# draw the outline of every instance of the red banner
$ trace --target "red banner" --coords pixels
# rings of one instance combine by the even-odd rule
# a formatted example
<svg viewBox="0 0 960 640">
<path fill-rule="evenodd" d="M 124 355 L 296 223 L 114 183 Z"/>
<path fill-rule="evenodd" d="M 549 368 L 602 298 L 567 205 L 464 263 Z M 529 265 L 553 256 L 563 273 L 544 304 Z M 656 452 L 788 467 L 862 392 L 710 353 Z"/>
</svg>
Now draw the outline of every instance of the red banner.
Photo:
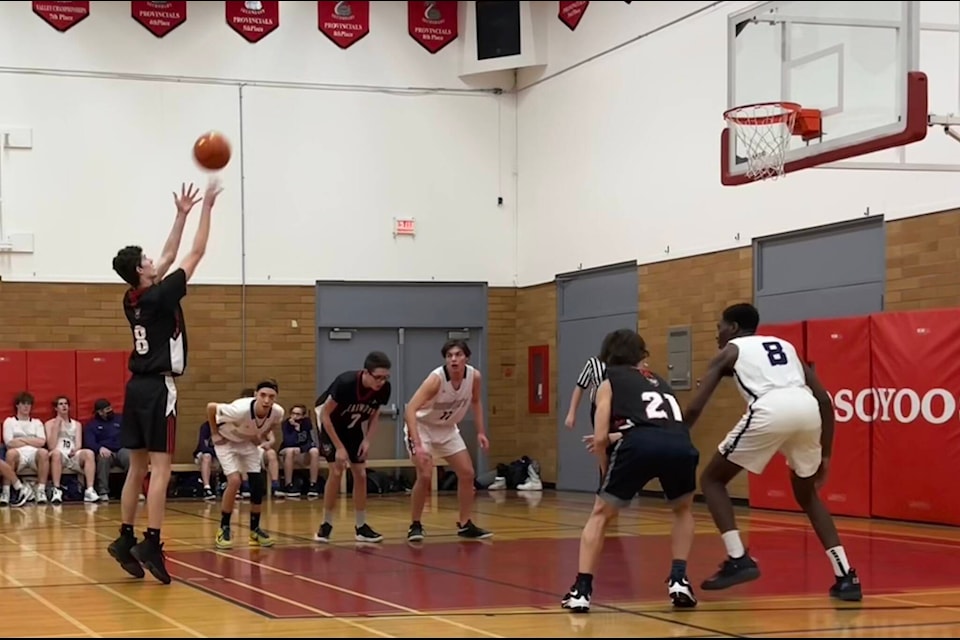
<svg viewBox="0 0 960 640">
<path fill-rule="evenodd" d="M 454 0 L 441 0 L 436 2 L 414 1 L 408 1 L 408 32 L 410 36 L 430 53 L 435 54 L 452 42 L 458 37 L 458 2 Z"/>
<path fill-rule="evenodd" d="M 361 1 L 318 1 L 318 28 L 325 36 L 342 49 L 346 49 L 360 40 L 368 34 L 370 25 L 369 16 L 369 0 Z"/>
<path fill-rule="evenodd" d="M 280 17 L 279 0 L 250 1 L 238 0 L 225 0 L 226 20 L 229 26 L 248 42 L 257 43 L 278 28 Z"/>
<path fill-rule="evenodd" d="M 870 517 L 871 495 L 871 436 L 872 397 L 869 391 L 871 386 L 871 355 L 870 320 L 868 316 L 850 318 L 813 320 L 806 322 L 806 352 L 808 360 L 833 400 L 835 419 L 835 432 L 827 482 L 821 491 L 821 496 L 832 514 L 865 517 Z"/>
<path fill-rule="evenodd" d="M 749 474 L 748 496 L 750 507 L 791 511 L 801 511 L 793 496 L 791 480 L 791 471 L 784 456 L 778 452 L 770 461 L 762 474 Z M 804 322 L 760 326 L 756 334 L 773 336 L 791 342 L 800 356 L 805 358 L 805 335 Z"/>
<path fill-rule="evenodd" d="M 560 1 L 558 15 L 559 19 L 572 31 L 576 29 L 580 22 L 590 3 L 589 1 L 581 0 L 575 1 Z"/>
<path fill-rule="evenodd" d="M 960 422 L 958 418 L 958 393 L 960 389 L 960 313 L 955 310 L 879 314 L 871 317 L 871 333 L 873 368 L 872 392 L 875 404 L 873 410 L 872 511 L 874 516 L 955 525 L 960 525 L 960 502 L 953 491 L 954 472 L 960 465 Z"/>
<path fill-rule="evenodd" d="M 65 32 L 78 24 L 90 15 L 90 4 L 89 0 L 77 1 L 36 1 L 32 2 L 33 12 L 58 31 Z"/>
<path fill-rule="evenodd" d="M 132 18 L 159 39 L 168 34 L 186 21 L 187 17 L 187 0 L 161 1 L 141 1 L 133 0 L 131 4 Z"/>
</svg>

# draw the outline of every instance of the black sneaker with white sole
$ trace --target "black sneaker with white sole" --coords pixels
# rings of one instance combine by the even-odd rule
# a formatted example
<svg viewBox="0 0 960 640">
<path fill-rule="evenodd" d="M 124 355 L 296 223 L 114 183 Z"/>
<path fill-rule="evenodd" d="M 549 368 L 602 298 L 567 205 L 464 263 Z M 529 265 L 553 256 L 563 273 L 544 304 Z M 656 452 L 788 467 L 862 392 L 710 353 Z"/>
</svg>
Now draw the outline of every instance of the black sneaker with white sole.
<svg viewBox="0 0 960 640">
<path fill-rule="evenodd" d="M 368 524 L 365 523 L 361 526 L 355 528 L 355 539 L 360 542 L 366 542 L 377 543 L 383 541 L 383 536 L 371 528 Z"/>
<path fill-rule="evenodd" d="M 468 520 L 465 524 L 458 523 L 458 536 L 467 539 L 488 539 L 494 535 L 490 532 L 480 528 L 473 523 L 472 520 Z"/>
<path fill-rule="evenodd" d="M 758 566 L 755 560 L 746 553 L 738 558 L 727 558 L 720 566 L 720 570 L 701 584 L 701 588 L 705 590 L 721 590 L 758 579 L 761 574 Z"/>
<path fill-rule="evenodd" d="M 326 543 L 329 541 L 332 531 L 332 524 L 325 522 L 321 524 L 321 525 L 318 531 L 314 537 L 314 541 L 319 542 Z"/>
<path fill-rule="evenodd" d="M 425 536 L 424 528 L 420 522 L 412 522 L 408 530 L 407 540 L 413 542 L 418 542 L 423 540 Z"/>
<path fill-rule="evenodd" d="M 562 608 L 577 613 L 585 613 L 589 612 L 591 604 L 591 594 L 576 587 L 572 587 L 564 596 L 561 602 Z"/>
<path fill-rule="evenodd" d="M 855 570 L 851 569 L 845 576 L 837 577 L 834 585 L 830 588 L 829 593 L 830 597 L 839 600 L 849 602 L 858 602 L 862 600 L 862 589 L 859 578 Z"/>
<path fill-rule="evenodd" d="M 696 607 L 697 601 L 691 584 L 686 576 L 679 579 L 672 577 L 667 578 L 668 590 L 668 594 L 675 608 L 691 608 Z"/>
</svg>

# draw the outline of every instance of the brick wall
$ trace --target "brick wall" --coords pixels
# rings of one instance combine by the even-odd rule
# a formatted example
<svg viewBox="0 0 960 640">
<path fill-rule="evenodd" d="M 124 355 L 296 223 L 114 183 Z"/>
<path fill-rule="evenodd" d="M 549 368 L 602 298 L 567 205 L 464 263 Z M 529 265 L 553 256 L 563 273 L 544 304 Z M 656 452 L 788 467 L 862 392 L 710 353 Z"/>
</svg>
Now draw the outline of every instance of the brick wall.
<svg viewBox="0 0 960 640">
<path fill-rule="evenodd" d="M 745 248 L 641 266 L 639 274 L 639 332 L 644 338 L 651 354 L 649 361 L 651 367 L 666 376 L 666 351 L 669 328 L 690 326 L 692 332 L 692 377 L 695 384 L 704 375 L 708 362 L 717 353 L 716 324 L 724 307 L 736 301 L 752 301 L 752 249 Z M 693 439 L 701 454 L 700 469 L 710 460 L 718 444 L 743 413 L 744 405 L 731 380 L 723 380 L 693 431 Z M 747 497 L 747 474 L 742 474 L 727 487 L 732 497 Z M 678 391 L 677 395 L 682 407 L 691 399 L 693 391 Z"/>
<path fill-rule="evenodd" d="M 280 404 L 304 403 L 311 407 L 315 396 L 314 325 L 314 299 L 312 287 L 282 287 L 262 286 L 246 288 L 246 364 L 241 356 L 242 336 L 242 295 L 240 287 L 192 285 L 183 303 L 190 347 L 188 372 L 178 381 L 180 424 L 175 461 L 187 462 L 196 443 L 196 430 L 204 420 L 204 406 L 211 400 L 228 401 L 234 399 L 243 387 L 253 385 L 262 377 L 273 376 L 281 382 Z M 2 282 L 0 288 L 0 347 L 14 349 L 130 349 L 130 335 L 121 311 L 123 285 L 43 284 Z"/>
<path fill-rule="evenodd" d="M 312 287 L 246 287 L 246 359 L 241 358 L 243 301 L 240 287 L 193 285 L 184 303 L 191 347 L 189 372 L 180 380 L 182 428 L 177 450 L 177 461 L 187 461 L 195 443 L 194 426 L 203 421 L 203 406 L 211 399 L 229 399 L 262 376 L 276 376 L 281 383 L 281 403 L 287 406 L 297 402 L 312 405 L 315 394 L 314 292 Z M 492 463 L 506 462 L 526 453 L 540 459 L 544 481 L 556 481 L 557 332 L 555 284 L 550 283 L 524 288 L 490 288 L 488 327 L 488 413 Z M 715 323 L 723 307 L 733 301 L 752 299 L 752 252 L 747 248 L 642 266 L 639 270 L 639 330 L 648 343 L 653 367 L 664 368 L 667 331 L 672 325 L 693 327 L 693 380 L 700 378 L 715 350 Z M 129 337 L 120 309 L 123 285 L 0 283 L 0 349 L 129 349 Z M 960 251 L 960 211 L 949 211 L 887 223 L 887 309 L 904 310 L 960 305 L 960 283 L 955 274 Z M 741 414 L 744 407 L 731 384 L 723 382 L 693 434 L 706 463 L 720 439 Z M 532 416 L 527 410 L 527 347 L 541 344 L 550 345 L 552 413 Z M 731 494 L 739 498 L 748 495 L 745 475 L 731 485 Z M 688 401 L 689 392 L 680 392 L 681 403 Z"/>
<path fill-rule="evenodd" d="M 893 311 L 951 307 L 960 304 L 960 279 L 957 275 L 960 261 L 960 211 L 953 210 L 890 222 L 886 224 L 886 240 L 887 244 L 885 309 Z"/>
</svg>

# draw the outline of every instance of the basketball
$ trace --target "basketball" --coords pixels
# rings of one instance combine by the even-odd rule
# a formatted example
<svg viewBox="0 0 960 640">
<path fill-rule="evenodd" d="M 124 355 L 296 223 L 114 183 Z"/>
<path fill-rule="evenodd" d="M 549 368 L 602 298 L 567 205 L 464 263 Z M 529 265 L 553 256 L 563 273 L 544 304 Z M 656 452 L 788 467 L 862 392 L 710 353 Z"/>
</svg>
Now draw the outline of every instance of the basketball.
<svg viewBox="0 0 960 640">
<path fill-rule="evenodd" d="M 215 171 L 223 169 L 229 162 L 231 158 L 231 150 L 230 143 L 222 133 L 211 131 L 200 136 L 195 142 L 193 150 L 195 160 L 202 167 L 208 170 Z"/>
</svg>

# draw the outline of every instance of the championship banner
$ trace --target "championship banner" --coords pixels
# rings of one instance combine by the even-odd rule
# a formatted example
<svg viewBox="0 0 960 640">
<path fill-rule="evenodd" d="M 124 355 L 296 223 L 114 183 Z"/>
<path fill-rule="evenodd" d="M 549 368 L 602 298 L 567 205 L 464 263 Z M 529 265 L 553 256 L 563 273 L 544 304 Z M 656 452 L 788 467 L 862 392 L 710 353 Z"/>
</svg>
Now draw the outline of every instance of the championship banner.
<svg viewBox="0 0 960 640">
<path fill-rule="evenodd" d="M 32 2 L 33 12 L 59 32 L 65 32 L 78 24 L 90 15 L 90 4 L 89 0 L 77 1 L 62 1 L 49 0 Z"/>
<path fill-rule="evenodd" d="M 248 42 L 253 43 L 258 42 L 278 28 L 280 16 L 279 0 L 264 0 L 260 1 L 238 0 L 225 0 L 226 20 L 229 26 Z"/>
<path fill-rule="evenodd" d="M 579 0 L 577 1 L 560 1 L 558 15 L 559 19 L 572 31 L 575 31 L 580 22 L 590 3 L 589 1 Z"/>
<path fill-rule="evenodd" d="M 832 454 L 826 483 L 819 495 L 832 513 L 838 515 L 869 517 L 871 513 L 871 463 L 873 399 L 870 392 L 872 376 L 870 320 L 868 316 L 806 321 L 806 352 L 808 361 L 833 401 L 835 424 Z"/>
<path fill-rule="evenodd" d="M 800 512 L 801 509 L 794 498 L 792 490 L 791 471 L 784 456 L 777 452 L 767 465 L 762 475 L 748 474 L 748 500 L 751 508 L 756 508 Z M 805 327 L 803 322 L 758 326 L 757 335 L 771 336 L 791 342 L 801 358 L 805 356 Z"/>
<path fill-rule="evenodd" d="M 361 1 L 318 1 L 318 28 L 324 35 L 341 49 L 346 49 L 368 35 L 370 24 L 370 4 L 369 0 Z"/>
<path fill-rule="evenodd" d="M 958 416 L 958 395 L 960 391 L 960 315 L 956 310 L 880 313 L 871 317 L 872 368 L 873 424 L 872 509 L 873 516 L 960 526 L 960 501 L 953 490 L 955 469 L 960 468 L 960 420 Z"/>
<path fill-rule="evenodd" d="M 408 34 L 429 52 L 434 55 L 452 42 L 458 37 L 458 2 L 454 0 L 441 0 L 437 1 L 408 1 Z"/>
<path fill-rule="evenodd" d="M 187 0 L 161 1 L 143 1 L 133 0 L 131 4 L 132 18 L 158 38 L 162 38 L 184 23 L 187 18 Z"/>
</svg>

